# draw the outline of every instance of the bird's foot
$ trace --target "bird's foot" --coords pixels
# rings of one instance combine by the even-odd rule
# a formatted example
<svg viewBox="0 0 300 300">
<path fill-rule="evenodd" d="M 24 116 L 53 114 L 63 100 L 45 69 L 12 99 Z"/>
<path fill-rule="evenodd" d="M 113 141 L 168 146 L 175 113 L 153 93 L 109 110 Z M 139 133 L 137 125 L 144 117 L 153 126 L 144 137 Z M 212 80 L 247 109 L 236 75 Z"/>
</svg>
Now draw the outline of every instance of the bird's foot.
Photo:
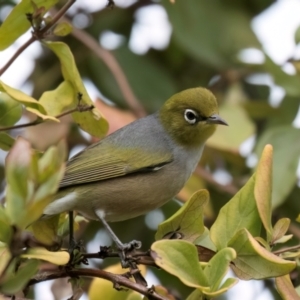
<svg viewBox="0 0 300 300">
<path fill-rule="evenodd" d="M 130 263 L 132 259 L 131 255 L 130 257 L 130 252 L 134 251 L 141 248 L 142 244 L 141 242 L 136 240 L 132 240 L 131 242 L 127 243 L 121 243 L 119 240 L 116 244 L 118 248 L 121 261 L 122 268 L 126 268 L 130 267 Z"/>
</svg>

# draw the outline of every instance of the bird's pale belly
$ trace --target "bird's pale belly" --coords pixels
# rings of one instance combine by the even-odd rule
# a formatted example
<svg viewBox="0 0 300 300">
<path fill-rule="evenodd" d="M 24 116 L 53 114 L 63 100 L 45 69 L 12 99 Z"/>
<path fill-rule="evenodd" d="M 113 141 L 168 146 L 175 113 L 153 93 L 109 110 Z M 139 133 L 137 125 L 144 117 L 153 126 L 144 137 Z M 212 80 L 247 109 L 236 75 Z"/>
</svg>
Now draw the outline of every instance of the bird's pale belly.
<svg viewBox="0 0 300 300">
<path fill-rule="evenodd" d="M 57 194 L 57 199 L 48 206 L 45 211 L 46 214 L 55 214 L 70 210 L 76 210 L 85 216 L 90 219 L 98 219 L 94 212 L 97 210 L 102 210 L 108 222 L 113 222 L 120 221 L 135 217 L 146 213 L 164 204 L 177 194 L 183 186 L 187 178 L 183 173 L 170 175 L 170 168 L 168 171 L 168 176 L 165 176 L 165 170 L 164 168 L 155 172 L 140 174 L 136 174 L 127 176 L 83 185 L 70 188 L 64 189 Z"/>
</svg>

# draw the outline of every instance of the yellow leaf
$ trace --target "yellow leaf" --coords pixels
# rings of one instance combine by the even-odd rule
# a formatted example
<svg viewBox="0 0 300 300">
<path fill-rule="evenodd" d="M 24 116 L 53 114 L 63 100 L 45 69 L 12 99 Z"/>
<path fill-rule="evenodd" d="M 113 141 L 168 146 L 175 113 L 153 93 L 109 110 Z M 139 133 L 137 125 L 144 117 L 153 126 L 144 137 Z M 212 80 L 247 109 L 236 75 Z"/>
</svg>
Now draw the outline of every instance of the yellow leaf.
<svg viewBox="0 0 300 300">
<path fill-rule="evenodd" d="M 35 248 L 30 248 L 27 252 L 26 254 L 22 254 L 21 257 L 29 259 L 38 259 L 50 262 L 51 263 L 58 265 L 64 265 L 68 263 L 70 258 L 70 256 L 68 252 L 64 251 L 53 252 L 49 251 L 44 248 L 37 247 Z"/>
</svg>

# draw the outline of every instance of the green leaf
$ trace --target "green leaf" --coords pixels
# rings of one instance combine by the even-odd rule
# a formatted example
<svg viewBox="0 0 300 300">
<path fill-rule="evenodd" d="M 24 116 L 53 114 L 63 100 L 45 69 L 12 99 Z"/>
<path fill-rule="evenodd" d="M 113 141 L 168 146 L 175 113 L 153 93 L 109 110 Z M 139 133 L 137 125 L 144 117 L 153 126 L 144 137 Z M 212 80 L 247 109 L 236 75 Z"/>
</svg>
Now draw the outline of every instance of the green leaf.
<svg viewBox="0 0 300 300">
<path fill-rule="evenodd" d="M 298 74 L 294 75 L 289 74 L 282 70 L 282 67 L 276 64 L 265 54 L 265 57 L 264 70 L 272 74 L 275 84 L 282 86 L 285 90 L 288 96 L 299 97 L 300 93 L 300 88 L 299 83 L 300 77 Z"/>
<path fill-rule="evenodd" d="M 59 251 L 57 252 L 49 251 L 44 248 L 36 247 L 37 248 L 32 248 L 28 249 L 26 253 L 21 255 L 21 257 L 29 259 L 37 259 L 47 261 L 53 264 L 58 265 L 65 265 L 69 262 L 70 256 L 68 252 L 66 251 Z"/>
<path fill-rule="evenodd" d="M 273 229 L 273 231 L 271 239 L 271 244 L 274 244 L 278 243 L 278 239 L 279 240 L 285 235 L 288 230 L 291 220 L 287 218 L 283 218 L 278 220 Z"/>
<path fill-rule="evenodd" d="M 0 149 L 3 149 L 1 150 L 7 151 L 14 145 L 15 141 L 12 137 L 4 132 L 0 132 Z"/>
<path fill-rule="evenodd" d="M 65 80 L 71 84 L 76 95 L 80 94 L 82 95 L 80 104 L 87 105 L 92 105 L 93 103 L 88 94 L 84 86 L 79 73 L 76 66 L 74 58 L 71 51 L 67 45 L 61 42 L 46 42 L 45 45 L 53 51 L 57 55 L 59 59 L 61 64 L 62 74 Z M 92 111 L 80 112 L 74 112 L 72 115 L 75 121 L 81 128 L 89 133 L 94 136 L 101 137 L 105 136 L 109 127 L 107 122 L 95 107 Z"/>
<path fill-rule="evenodd" d="M 245 228 L 249 231 L 252 235 L 257 236 L 260 234 L 261 224 L 258 212 L 254 195 L 255 173 L 248 181 L 244 187 L 225 205 L 221 209 L 217 218 L 215 222 L 212 226 L 210 230 L 210 235 L 211 239 L 219 250 L 228 246 L 228 243 L 231 239 L 240 229 Z"/>
<path fill-rule="evenodd" d="M 70 23 L 66 22 L 62 22 L 58 24 L 57 24 L 54 29 L 53 32 L 54 35 L 59 36 L 65 36 L 71 33 L 72 31 L 72 25 Z"/>
<path fill-rule="evenodd" d="M 3 243 L 0 243 L 0 274 L 3 274 L 3 272 L 9 262 L 11 258 L 11 254 L 9 249 L 7 245 Z"/>
<path fill-rule="evenodd" d="M 29 191 L 30 187 L 28 184 L 29 172 L 31 161 L 31 154 L 32 156 L 30 145 L 26 140 L 22 138 L 18 138 L 16 142 L 6 158 L 6 175 L 7 183 L 6 208 L 7 213 L 9 217 L 13 224 L 18 224 L 22 219 L 23 214 L 26 209 L 25 204 Z"/>
<path fill-rule="evenodd" d="M 2 205 L 0 205 L 0 242 L 2 242 L 6 244 L 9 244 L 13 234 L 13 229 L 10 223 L 10 221 L 9 217 L 6 212 L 6 211 Z M 1 271 L 0 273 L 1 275 Z"/>
<path fill-rule="evenodd" d="M 110 281 L 100 278 L 94 278 L 89 288 L 88 295 L 88 299 L 91 300 L 107 299 L 116 300 L 120 300 L 137 299 L 131 294 L 133 293 L 138 295 L 136 292 L 132 292 L 131 290 L 125 290 L 119 291 L 113 288 L 112 284 Z M 116 274 L 123 274 L 125 270 L 121 268 L 120 264 L 110 266 L 104 269 L 104 271 Z M 141 271 L 144 276 L 145 274 L 145 268 L 141 268 L 139 267 Z M 141 299 L 141 296 L 139 295 L 139 299 Z M 131 298 L 126 298 L 129 297 Z"/>
<path fill-rule="evenodd" d="M 205 297 L 201 290 L 197 289 L 195 289 L 188 297 L 186 300 L 204 300 L 206 299 L 206 295 Z"/>
<path fill-rule="evenodd" d="M 192 243 L 182 240 L 161 240 L 152 244 L 151 249 L 151 255 L 155 261 L 158 266 L 166 271 L 171 274 L 177 277 L 187 286 L 199 288 L 203 291 L 208 289 L 208 282 L 206 277 L 202 269 L 198 260 L 198 256 L 196 248 Z"/>
<path fill-rule="evenodd" d="M 233 238 L 229 241 L 228 246 L 234 248 L 237 254 L 237 258 L 233 261 L 232 268 L 235 273 L 239 278 L 244 280 L 255 279 L 262 279 L 275 277 L 282 276 L 289 273 L 296 267 L 296 263 L 282 259 L 272 253 L 268 251 L 259 244 L 251 235 L 245 228 L 237 232 Z"/>
<path fill-rule="evenodd" d="M 10 46 L 14 41 L 29 29 L 31 25 L 26 16 L 26 14 L 34 12 L 34 7 L 32 4 L 32 0 L 22 0 L 19 4 L 15 6 L 0 27 L 0 50 L 3 50 Z M 55 5 L 59 0 L 33 0 L 37 7 L 45 7 L 44 13 L 46 13 L 48 9 Z"/>
<path fill-rule="evenodd" d="M 37 273 L 38 269 L 39 262 L 36 260 L 29 260 L 20 267 L 16 273 L 17 274 L 10 274 L 2 281 L 1 286 L 0 288 L 2 293 L 5 294 L 12 295 L 22 290 L 26 285 L 31 278 L 33 276 Z"/>
<path fill-rule="evenodd" d="M 203 220 L 203 214 L 204 206 L 208 203 L 209 199 L 209 195 L 207 190 L 199 190 L 198 192 L 194 193 L 190 199 L 172 216 L 167 220 L 162 223 L 158 226 L 158 230 L 155 236 L 155 239 L 158 240 L 163 238 L 167 238 L 166 235 L 172 235 L 178 232 L 182 239 L 193 242 L 203 234 L 205 230 Z"/>
<path fill-rule="evenodd" d="M 68 110 L 72 109 L 76 107 L 78 103 L 73 87 L 70 82 L 66 81 L 64 81 L 54 90 L 44 92 L 40 99 L 39 98 L 39 103 L 41 103 L 45 109 L 48 115 L 52 116 L 56 116 Z"/>
<path fill-rule="evenodd" d="M 22 92 L 7 85 L 0 81 L 0 91 L 7 93 L 11 98 L 20 103 L 24 105 L 26 109 L 44 120 L 50 120 L 54 121 L 59 122 L 59 120 L 51 116 L 48 116 L 44 107 L 38 101 Z"/>
<path fill-rule="evenodd" d="M 250 26 L 251 19 L 248 14 L 237 8 L 233 5 L 227 5 L 221 1 L 201 1 L 197 0 L 183 1 L 176 1 L 175 5 L 166 0 L 163 3 L 166 9 L 173 28 L 173 35 L 175 42 L 191 56 L 199 61 L 212 66 L 219 70 L 230 66 L 237 61 L 235 55 L 242 49 L 246 48 L 261 47 Z"/>
<path fill-rule="evenodd" d="M 216 247 L 214 243 L 212 241 L 210 236 L 210 232 L 208 228 L 206 227 L 204 227 L 204 232 L 194 243 L 194 244 L 199 245 L 212 250 L 214 252 L 216 252 Z"/>
<path fill-rule="evenodd" d="M 50 246 L 59 243 L 60 239 L 57 234 L 58 227 L 60 215 L 54 215 L 46 218 L 40 219 L 39 219 L 33 223 L 30 227 L 33 233 L 35 238 L 40 242 L 45 245 L 49 245 Z"/>
<path fill-rule="evenodd" d="M 272 159 L 273 149 L 271 145 L 266 145 L 264 149 L 257 167 L 256 174 L 254 192 L 256 203 L 260 217 L 268 236 L 268 241 L 270 241 L 272 234 L 273 230 L 271 222 L 272 206 L 271 202 L 272 192 Z"/>
<path fill-rule="evenodd" d="M 22 115 L 22 105 L 13 99 L 8 95 L 5 93 L 0 93 L 0 125 L 1 127 L 14 125 L 21 117 Z"/>
<path fill-rule="evenodd" d="M 275 284 L 278 291 L 283 300 L 300 300 L 300 296 L 297 293 L 291 281 L 289 274 L 283 276 L 275 278 Z"/>
<path fill-rule="evenodd" d="M 273 163 L 273 179 L 272 204 L 273 208 L 277 207 L 283 203 L 292 190 L 296 182 L 296 172 L 299 160 L 300 146 L 300 130 L 292 127 L 291 125 L 279 126 L 269 128 L 263 133 L 258 141 L 256 148 L 256 152 L 259 156 L 266 144 L 271 144 L 274 150 Z M 292 147 L 286 146 L 284 145 L 292 145 Z"/>
<path fill-rule="evenodd" d="M 208 264 L 204 269 L 204 273 L 208 280 L 210 288 L 209 291 L 204 291 L 204 294 L 214 297 L 218 296 L 214 293 L 220 290 L 219 289 L 219 288 L 223 279 L 227 273 L 229 268 L 230 262 L 234 260 L 236 257 L 236 253 L 234 249 L 230 248 L 224 248 L 215 254 Z M 221 292 L 223 293 L 227 290 L 225 288 L 225 290 Z M 236 284 L 238 280 L 235 279 Z"/>
</svg>

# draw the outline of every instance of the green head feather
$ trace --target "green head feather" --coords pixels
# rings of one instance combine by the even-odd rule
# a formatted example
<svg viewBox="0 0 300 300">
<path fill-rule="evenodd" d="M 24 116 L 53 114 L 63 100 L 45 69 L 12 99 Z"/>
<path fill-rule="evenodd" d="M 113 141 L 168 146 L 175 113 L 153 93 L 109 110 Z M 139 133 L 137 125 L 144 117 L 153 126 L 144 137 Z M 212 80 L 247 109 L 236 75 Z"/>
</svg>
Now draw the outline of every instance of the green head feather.
<svg viewBox="0 0 300 300">
<path fill-rule="evenodd" d="M 199 146 L 205 143 L 206 140 L 213 134 L 216 129 L 217 124 L 222 124 L 227 125 L 225 121 L 218 116 L 218 105 L 215 97 L 209 90 L 199 87 L 185 90 L 172 96 L 172 97 L 168 99 L 159 112 L 159 118 L 166 131 L 170 134 L 172 138 L 180 144 L 186 146 Z"/>
</svg>

